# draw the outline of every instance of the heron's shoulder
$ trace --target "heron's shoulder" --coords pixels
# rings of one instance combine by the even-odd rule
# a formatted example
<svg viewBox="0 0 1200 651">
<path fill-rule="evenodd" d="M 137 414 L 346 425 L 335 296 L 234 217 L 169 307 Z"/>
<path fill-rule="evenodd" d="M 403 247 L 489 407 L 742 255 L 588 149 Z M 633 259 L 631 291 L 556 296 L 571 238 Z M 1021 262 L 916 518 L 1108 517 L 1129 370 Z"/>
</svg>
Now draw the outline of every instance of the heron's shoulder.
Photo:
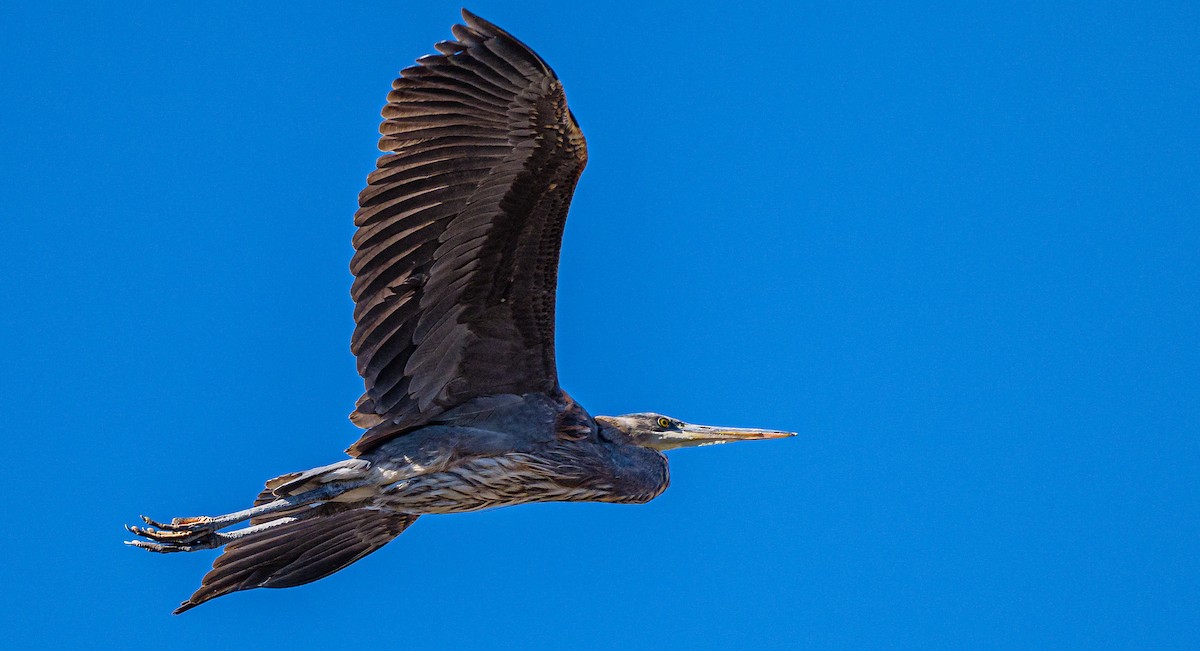
<svg viewBox="0 0 1200 651">
<path fill-rule="evenodd" d="M 534 393 L 530 394 L 498 394 L 474 398 L 441 414 L 431 421 L 431 425 L 477 428 L 511 433 L 515 435 L 525 435 L 532 438 L 551 438 L 555 425 L 566 408 L 562 399 L 546 394 Z"/>
</svg>

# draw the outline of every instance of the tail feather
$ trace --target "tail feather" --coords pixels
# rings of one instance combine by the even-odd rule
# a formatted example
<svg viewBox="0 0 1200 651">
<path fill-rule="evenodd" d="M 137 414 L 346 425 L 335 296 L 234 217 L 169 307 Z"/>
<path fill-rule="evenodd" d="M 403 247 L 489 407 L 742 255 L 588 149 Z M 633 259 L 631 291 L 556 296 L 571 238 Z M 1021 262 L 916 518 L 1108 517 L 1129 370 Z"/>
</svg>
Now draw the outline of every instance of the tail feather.
<svg viewBox="0 0 1200 651">
<path fill-rule="evenodd" d="M 179 614 L 211 599 L 237 591 L 262 587 L 273 588 L 293 587 L 314 581 L 340 570 L 383 546 L 401 533 L 417 519 L 417 515 L 390 512 L 364 508 L 359 508 L 324 514 L 271 528 L 229 543 L 203 579 L 201 587 L 173 612 Z"/>
</svg>

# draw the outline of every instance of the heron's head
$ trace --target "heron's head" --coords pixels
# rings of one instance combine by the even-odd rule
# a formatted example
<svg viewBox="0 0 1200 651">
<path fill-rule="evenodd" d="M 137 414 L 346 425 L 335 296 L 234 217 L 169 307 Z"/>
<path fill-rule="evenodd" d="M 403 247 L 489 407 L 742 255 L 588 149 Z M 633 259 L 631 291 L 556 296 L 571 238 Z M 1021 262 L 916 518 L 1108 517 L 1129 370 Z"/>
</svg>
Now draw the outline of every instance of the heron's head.
<svg viewBox="0 0 1200 651">
<path fill-rule="evenodd" d="M 662 451 L 685 447 L 719 444 L 733 441 L 771 439 L 795 436 L 793 432 L 759 429 L 718 427 L 690 424 L 658 413 L 638 413 L 614 417 L 599 416 L 595 419 L 620 431 L 630 438 L 637 445 Z"/>
</svg>

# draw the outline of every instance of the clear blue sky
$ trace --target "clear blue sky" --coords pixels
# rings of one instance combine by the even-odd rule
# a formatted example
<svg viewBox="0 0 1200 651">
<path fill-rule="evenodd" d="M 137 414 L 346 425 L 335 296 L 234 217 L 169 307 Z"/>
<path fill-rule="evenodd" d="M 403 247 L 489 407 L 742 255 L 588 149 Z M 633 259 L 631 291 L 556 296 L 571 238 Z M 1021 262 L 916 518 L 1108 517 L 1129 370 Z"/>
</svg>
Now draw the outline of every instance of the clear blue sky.
<svg viewBox="0 0 1200 651">
<path fill-rule="evenodd" d="M 345 418 L 361 388 L 350 353 L 349 245 L 356 194 L 374 163 L 378 113 L 395 72 L 448 36 L 457 3 L 284 3 L 271 10 L 235 4 L 2 7 L 0 265 L 5 499 L 0 627 L 7 644 L 109 649 L 123 644 L 314 648 L 345 640 L 396 647 L 737 648 L 1193 647 L 1200 645 L 1200 137 L 1200 12 L 1194 3 L 1063 6 L 1042 2 L 973 7 L 727 2 L 602 4 L 480 1 L 470 7 L 535 47 L 559 72 L 591 148 L 566 233 L 558 312 L 560 373 L 565 387 L 597 415 L 652 409 L 695 422 L 797 429 L 798 439 L 680 451 L 672 455 L 673 487 L 649 506 L 539 505 L 423 520 L 385 549 L 333 577 L 299 589 L 243 592 L 174 618 L 168 612 L 195 588 L 214 554 L 155 556 L 124 547 L 122 525 L 142 513 L 164 517 L 222 512 L 243 506 L 270 476 L 336 460 L 357 433 Z"/>
</svg>

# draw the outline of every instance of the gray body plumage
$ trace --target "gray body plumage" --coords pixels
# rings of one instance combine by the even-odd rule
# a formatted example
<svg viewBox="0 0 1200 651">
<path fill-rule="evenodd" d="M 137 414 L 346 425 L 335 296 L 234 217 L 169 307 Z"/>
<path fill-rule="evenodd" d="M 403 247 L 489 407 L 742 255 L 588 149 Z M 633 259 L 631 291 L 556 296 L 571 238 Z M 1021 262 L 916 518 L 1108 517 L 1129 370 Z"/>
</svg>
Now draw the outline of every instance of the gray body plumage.
<svg viewBox="0 0 1200 651">
<path fill-rule="evenodd" d="M 350 343 L 365 385 L 350 420 L 367 431 L 347 450 L 351 459 L 271 479 L 250 508 L 214 517 L 181 518 L 128 528 L 141 539 L 128 543 L 155 552 L 185 552 L 224 547 L 200 587 L 175 613 L 237 590 L 299 586 L 336 572 L 388 543 L 424 514 L 445 514 L 542 501 L 648 502 L 667 488 L 669 478 L 664 449 L 790 435 L 781 431 L 702 427 L 651 413 L 593 418 L 560 388 L 555 364 L 554 315 L 559 248 L 571 195 L 587 161 L 586 144 L 556 75 L 537 54 L 502 29 L 463 10 L 465 24 L 452 27 L 455 40 L 435 44 L 439 54 L 422 57 L 396 79 L 383 112 L 380 147 L 384 151 L 359 198 L 352 263 L 355 329 Z"/>
<path fill-rule="evenodd" d="M 595 501 L 621 503 L 643 503 L 659 495 L 669 484 L 668 462 L 661 452 L 634 444 L 620 429 L 598 423 L 584 414 L 593 426 L 585 438 L 565 439 L 558 435 L 557 424 L 564 409 L 572 408 L 541 393 L 522 396 L 506 395 L 477 399 L 441 417 L 434 423 L 393 439 L 359 458 L 369 463 L 360 467 L 361 476 L 370 480 L 374 494 L 365 502 L 373 507 L 420 514 L 462 512 L 541 501 Z"/>
</svg>

